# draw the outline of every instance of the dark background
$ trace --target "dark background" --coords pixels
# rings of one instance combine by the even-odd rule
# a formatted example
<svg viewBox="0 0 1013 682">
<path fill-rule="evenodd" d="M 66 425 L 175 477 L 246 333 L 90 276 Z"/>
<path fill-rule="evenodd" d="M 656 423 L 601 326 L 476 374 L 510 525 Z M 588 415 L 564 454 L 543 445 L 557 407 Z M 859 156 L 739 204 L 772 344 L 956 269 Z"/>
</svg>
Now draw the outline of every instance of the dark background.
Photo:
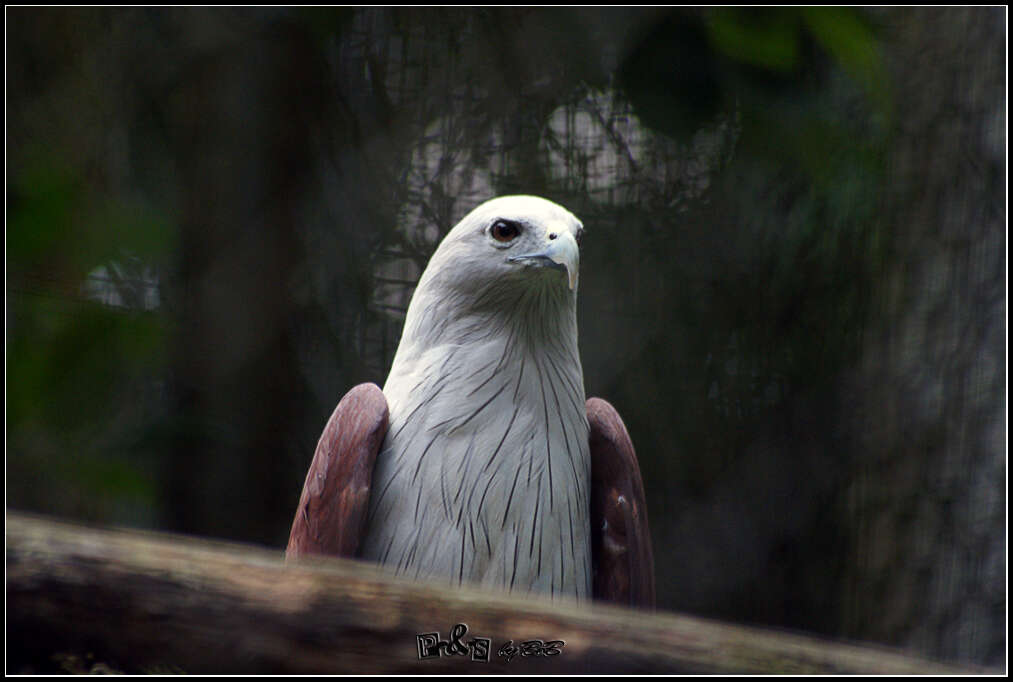
<svg viewBox="0 0 1013 682">
<path fill-rule="evenodd" d="M 384 382 L 414 282 L 442 235 L 480 201 L 505 193 L 541 194 L 571 209 L 585 224 L 579 316 L 586 389 L 618 406 L 638 450 L 648 498 L 662 608 L 897 645 L 931 657 L 996 665 L 1005 662 L 1006 9 L 785 9 L 7 9 L 7 509 L 283 546 L 317 436 L 338 399 L 358 381 Z"/>
</svg>

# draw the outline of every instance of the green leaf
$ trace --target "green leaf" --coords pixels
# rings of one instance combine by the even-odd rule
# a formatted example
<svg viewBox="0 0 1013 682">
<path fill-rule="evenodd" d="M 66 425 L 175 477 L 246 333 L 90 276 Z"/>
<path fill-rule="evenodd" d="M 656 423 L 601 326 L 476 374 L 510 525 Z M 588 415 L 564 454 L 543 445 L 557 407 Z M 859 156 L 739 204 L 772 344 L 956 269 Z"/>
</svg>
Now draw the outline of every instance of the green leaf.
<svg viewBox="0 0 1013 682">
<path fill-rule="evenodd" d="M 711 12 L 707 24 L 709 37 L 715 48 L 726 56 L 750 65 L 782 72 L 792 71 L 798 67 L 800 58 L 800 21 L 793 11 L 766 10 L 719 9 Z"/>
<path fill-rule="evenodd" d="M 888 107 L 888 81 L 878 38 L 869 22 L 855 8 L 839 7 L 808 7 L 801 11 L 808 28 L 822 47 L 836 60 L 848 75 L 861 85 L 880 107 Z"/>
</svg>

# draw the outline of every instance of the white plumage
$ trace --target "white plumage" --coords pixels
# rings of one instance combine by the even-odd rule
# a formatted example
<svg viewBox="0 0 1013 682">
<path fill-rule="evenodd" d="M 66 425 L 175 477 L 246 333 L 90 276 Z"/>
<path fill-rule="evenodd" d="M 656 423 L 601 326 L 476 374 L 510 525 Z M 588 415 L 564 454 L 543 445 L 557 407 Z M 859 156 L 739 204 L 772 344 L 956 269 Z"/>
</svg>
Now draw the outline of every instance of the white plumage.
<svg viewBox="0 0 1013 682">
<path fill-rule="evenodd" d="M 581 222 L 555 203 L 535 197 L 516 196 L 494 199 L 473 210 L 444 238 L 421 278 L 408 309 L 403 335 L 383 392 L 390 409 L 390 425 L 375 468 L 362 557 L 382 562 L 407 577 L 482 584 L 509 590 L 589 598 L 591 587 L 589 500 L 590 462 L 583 378 L 577 343 L 576 300 Z"/>
</svg>

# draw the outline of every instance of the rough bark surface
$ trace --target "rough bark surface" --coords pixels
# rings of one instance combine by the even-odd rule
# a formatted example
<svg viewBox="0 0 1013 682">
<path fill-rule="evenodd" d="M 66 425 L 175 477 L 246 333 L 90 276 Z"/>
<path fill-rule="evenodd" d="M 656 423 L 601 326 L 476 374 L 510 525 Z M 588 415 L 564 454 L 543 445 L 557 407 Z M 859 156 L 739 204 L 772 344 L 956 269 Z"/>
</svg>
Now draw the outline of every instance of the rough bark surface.
<svg viewBox="0 0 1013 682">
<path fill-rule="evenodd" d="M 372 566 L 348 560 L 322 559 L 286 564 L 281 552 L 149 533 L 92 529 L 9 513 L 7 519 L 7 673 L 52 671 L 60 660 L 95 661 L 101 669 L 131 672 L 236 673 L 559 673 L 592 672 L 920 673 L 961 671 L 877 648 L 823 642 L 803 636 L 731 626 L 673 614 L 647 614 L 611 607 L 580 607 L 484 593 L 468 589 L 447 590 L 387 577 Z M 465 655 L 419 660 L 416 634 L 436 632 L 445 640 L 456 623 L 468 624 L 464 641 L 477 636 L 490 638 L 490 663 L 475 662 Z M 504 644 L 534 639 L 565 642 L 556 656 L 504 658 L 497 655 Z"/>
</svg>

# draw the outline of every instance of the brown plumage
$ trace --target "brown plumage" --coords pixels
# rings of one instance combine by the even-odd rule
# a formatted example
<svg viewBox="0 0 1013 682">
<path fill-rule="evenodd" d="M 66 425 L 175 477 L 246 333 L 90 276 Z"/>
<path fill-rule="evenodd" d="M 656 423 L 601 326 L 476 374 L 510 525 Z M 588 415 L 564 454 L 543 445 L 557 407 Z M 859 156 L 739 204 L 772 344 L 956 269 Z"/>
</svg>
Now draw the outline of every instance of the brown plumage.
<svg viewBox="0 0 1013 682">
<path fill-rule="evenodd" d="M 383 442 L 388 426 L 388 411 L 386 399 L 377 385 L 366 382 L 351 389 L 334 410 L 319 440 L 303 489 L 290 534 L 287 557 L 310 555 L 356 556 L 364 528 L 376 456 Z"/>
<path fill-rule="evenodd" d="M 656 599 L 652 548 L 642 481 L 634 449 L 624 424 L 615 409 L 607 401 L 592 397 L 585 403 L 590 428 L 591 478 L 592 559 L 594 571 L 593 591 L 595 598 L 625 605 L 652 608 Z"/>
</svg>

